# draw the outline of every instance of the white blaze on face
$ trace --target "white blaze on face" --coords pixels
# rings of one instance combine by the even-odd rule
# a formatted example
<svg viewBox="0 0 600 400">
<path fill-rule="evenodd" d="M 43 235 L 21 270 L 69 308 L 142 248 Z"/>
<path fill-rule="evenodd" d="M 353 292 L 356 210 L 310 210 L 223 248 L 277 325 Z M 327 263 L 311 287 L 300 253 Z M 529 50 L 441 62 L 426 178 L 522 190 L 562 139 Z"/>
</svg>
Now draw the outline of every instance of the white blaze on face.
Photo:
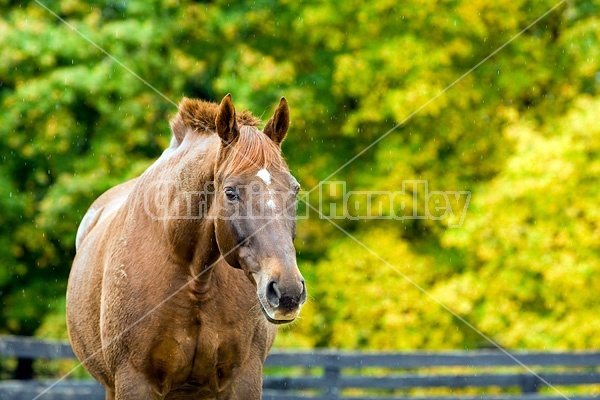
<svg viewBox="0 0 600 400">
<path fill-rule="evenodd" d="M 256 175 L 258 177 L 268 186 L 271 184 L 271 175 L 268 170 L 267 171 L 264 167 L 263 169 L 259 170 Z M 272 192 L 270 188 L 268 191 L 269 197 L 270 198 L 266 201 L 265 206 L 270 209 L 274 209 L 276 205 L 275 206 L 275 202 L 272 197 Z"/>
<path fill-rule="evenodd" d="M 263 181 L 267 186 L 271 184 L 271 176 L 269 172 L 265 169 L 263 168 L 257 172 L 256 176 L 262 179 Z"/>
<path fill-rule="evenodd" d="M 266 203 L 266 207 L 271 208 L 269 209 L 274 209 L 275 207 L 275 203 L 273 199 L 268 199 Z"/>
</svg>

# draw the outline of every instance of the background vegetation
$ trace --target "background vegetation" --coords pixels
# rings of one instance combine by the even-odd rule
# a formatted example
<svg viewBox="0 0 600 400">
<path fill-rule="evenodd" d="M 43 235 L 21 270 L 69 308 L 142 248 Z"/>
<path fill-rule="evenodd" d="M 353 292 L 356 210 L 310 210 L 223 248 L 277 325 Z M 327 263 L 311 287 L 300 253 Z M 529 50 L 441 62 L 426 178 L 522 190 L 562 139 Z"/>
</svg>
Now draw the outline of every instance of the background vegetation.
<svg viewBox="0 0 600 400">
<path fill-rule="evenodd" d="M 299 225 L 297 243 L 299 261 L 312 296 L 299 321 L 279 334 L 278 346 L 389 349 L 485 348 L 490 344 L 456 316 L 461 317 L 506 348 L 600 348 L 600 123 L 600 1 L 572 0 L 560 6 L 333 177 L 329 175 L 556 4 L 556 0 L 340 1 L 297 2 L 284 0 L 226 1 L 123 1 L 43 0 L 43 4 L 175 102 L 184 95 L 217 101 L 230 91 L 237 106 L 268 116 L 282 94 L 292 106 L 292 130 L 283 147 L 290 167 L 307 191 L 324 179 L 346 181 L 348 190 L 402 190 L 402 180 L 426 179 L 431 190 L 471 190 L 472 196 L 463 227 L 449 230 L 447 220 L 363 221 L 335 220 L 341 227 L 378 254 L 380 259 L 315 213 Z M 93 199 L 111 186 L 141 173 L 169 143 L 168 120 L 177 108 L 34 1 L 0 1 L 0 333 L 64 338 L 64 295 L 78 223 Z M 316 206 L 318 200 L 313 192 L 308 200 Z M 404 199 L 410 208 L 412 195 Z"/>
</svg>

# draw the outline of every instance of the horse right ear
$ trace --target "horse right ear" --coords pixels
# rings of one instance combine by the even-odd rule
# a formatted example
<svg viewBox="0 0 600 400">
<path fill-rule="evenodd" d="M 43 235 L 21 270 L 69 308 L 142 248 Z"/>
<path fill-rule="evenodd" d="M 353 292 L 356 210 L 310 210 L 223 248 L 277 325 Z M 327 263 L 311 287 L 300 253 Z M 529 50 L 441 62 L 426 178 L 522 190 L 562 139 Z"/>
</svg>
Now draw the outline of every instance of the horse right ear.
<svg viewBox="0 0 600 400">
<path fill-rule="evenodd" d="M 221 102 L 216 119 L 216 130 L 224 145 L 230 145 L 239 135 L 239 130 L 236 121 L 236 112 L 230 94 L 227 94 Z"/>
</svg>

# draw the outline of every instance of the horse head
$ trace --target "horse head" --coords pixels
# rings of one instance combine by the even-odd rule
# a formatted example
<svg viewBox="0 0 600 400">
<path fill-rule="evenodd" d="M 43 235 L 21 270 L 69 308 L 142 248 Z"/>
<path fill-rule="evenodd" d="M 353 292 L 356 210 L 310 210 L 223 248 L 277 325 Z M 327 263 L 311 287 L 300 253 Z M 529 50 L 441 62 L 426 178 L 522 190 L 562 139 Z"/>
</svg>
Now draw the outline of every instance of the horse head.
<svg viewBox="0 0 600 400">
<path fill-rule="evenodd" d="M 291 322 L 296 318 L 307 295 L 305 284 L 297 265 L 294 244 L 296 221 L 295 201 L 299 190 L 299 184 L 291 174 L 281 154 L 281 144 L 287 133 L 289 125 L 289 108 L 286 100 L 282 98 L 273 116 L 267 123 L 262 131 L 255 126 L 238 126 L 235 108 L 228 94 L 220 104 L 216 119 L 216 129 L 221 142 L 214 175 L 215 203 L 214 215 L 216 239 L 221 254 L 231 266 L 242 269 L 256 288 L 259 302 L 265 316 L 272 323 L 278 324 Z"/>
</svg>

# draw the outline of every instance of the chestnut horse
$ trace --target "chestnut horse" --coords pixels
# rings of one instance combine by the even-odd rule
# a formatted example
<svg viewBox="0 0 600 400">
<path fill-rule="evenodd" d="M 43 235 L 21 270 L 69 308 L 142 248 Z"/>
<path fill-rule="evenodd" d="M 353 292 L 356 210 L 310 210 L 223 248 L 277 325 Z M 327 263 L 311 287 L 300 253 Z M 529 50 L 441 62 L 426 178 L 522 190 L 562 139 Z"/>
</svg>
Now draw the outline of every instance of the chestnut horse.
<svg viewBox="0 0 600 400">
<path fill-rule="evenodd" d="M 261 399 L 262 365 L 275 337 L 277 324 L 293 322 L 306 298 L 306 287 L 297 266 L 293 241 L 295 233 L 295 199 L 299 189 L 282 156 L 280 146 L 289 128 L 289 109 L 284 97 L 262 132 L 257 127 L 261 121 L 247 112 L 237 114 L 228 94 L 219 105 L 185 98 L 171 124 L 173 136 L 170 147 L 138 178 L 110 189 L 95 201 L 86 214 L 77 233 L 77 251 L 69 279 L 67 294 L 67 325 L 74 352 L 91 375 L 106 387 L 106 399 Z"/>
</svg>

